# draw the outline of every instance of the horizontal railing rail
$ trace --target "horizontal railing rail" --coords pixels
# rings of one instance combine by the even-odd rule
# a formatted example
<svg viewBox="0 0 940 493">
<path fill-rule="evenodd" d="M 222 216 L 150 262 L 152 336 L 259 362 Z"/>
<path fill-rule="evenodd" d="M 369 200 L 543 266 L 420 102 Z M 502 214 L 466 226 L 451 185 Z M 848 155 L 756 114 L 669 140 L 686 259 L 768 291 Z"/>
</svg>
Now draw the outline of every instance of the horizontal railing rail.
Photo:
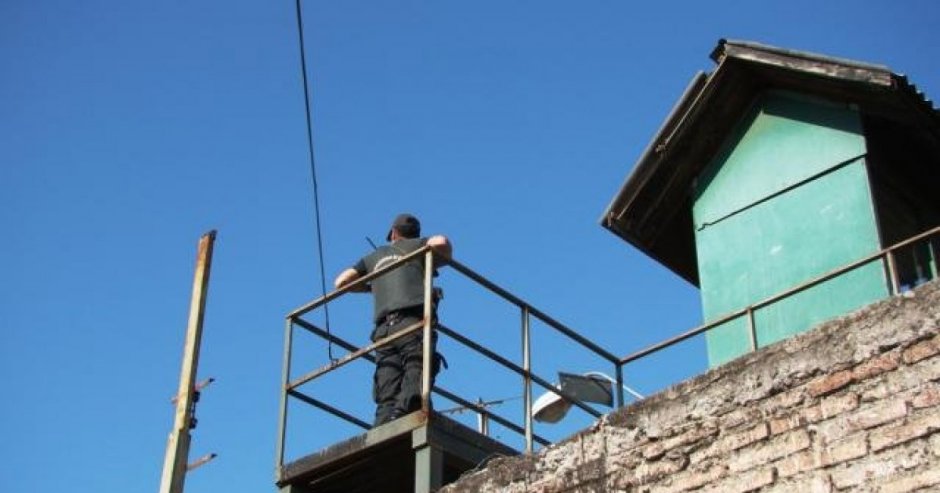
<svg viewBox="0 0 940 493">
<path fill-rule="evenodd" d="M 343 419 L 364 429 L 370 429 L 370 424 L 332 406 L 318 399 L 296 390 L 288 390 L 288 394 L 304 402 Z"/>
<path fill-rule="evenodd" d="M 433 391 L 465 408 L 484 415 L 507 428 L 519 434 L 524 434 L 524 429 L 507 419 L 480 406 L 476 403 L 465 399 L 454 393 L 439 386 L 435 385 Z M 343 419 L 364 429 L 369 429 L 371 425 L 320 400 L 296 390 L 297 386 L 293 386 L 288 391 L 290 395 L 318 408 Z M 313 324 L 299 318 L 295 323 L 313 334 L 328 340 L 350 352 L 360 352 L 360 348 L 351 343 L 320 328 Z M 459 334 L 446 327 L 438 326 L 441 333 L 449 335 L 456 334 L 462 338 Z M 543 437 L 534 434 L 534 439 L 544 446 L 552 443 Z M 376 359 L 369 353 L 359 356 L 373 363 Z M 502 359 L 497 353 L 490 353 L 497 358 Z M 507 360 L 503 360 L 510 366 L 516 366 Z M 595 410 L 589 409 L 590 413 L 597 414 Z M 568 398 L 574 397 L 560 392 Z M 470 344 L 476 344 L 469 340 Z"/>
<path fill-rule="evenodd" d="M 288 391 L 294 389 L 320 376 L 336 369 L 370 353 L 376 349 L 413 334 L 423 328 L 423 322 L 419 322 L 408 327 L 402 330 L 349 353 L 341 358 L 337 359 L 326 365 L 289 382 L 287 387 Z"/>
<path fill-rule="evenodd" d="M 527 309 L 529 313 L 553 328 L 612 363 L 618 362 L 619 358 L 612 353 L 541 311 L 535 307 L 488 280 L 468 267 L 455 260 L 451 260 L 447 263 L 453 268 L 492 292 L 498 295 L 521 309 Z"/>
<path fill-rule="evenodd" d="M 359 287 L 367 284 L 376 279 L 425 254 L 430 251 L 430 247 L 425 246 L 416 250 L 385 266 L 372 272 L 362 276 L 353 281 L 302 306 L 289 313 L 286 317 L 288 319 L 295 319 Z"/>
<path fill-rule="evenodd" d="M 472 350 L 497 363 L 503 367 L 521 376 L 526 374 L 525 369 L 507 359 L 461 335 L 460 333 L 442 325 L 438 325 L 438 331 L 449 336 L 457 342 Z M 571 401 L 575 405 L 595 417 L 599 417 L 603 415 L 590 406 L 578 400 L 577 398 L 538 376 L 533 374 L 531 377 L 533 382 L 538 383 L 541 387 L 562 397 Z"/>
<path fill-rule="evenodd" d="M 353 344 L 325 330 L 320 328 L 313 324 L 301 319 L 295 319 L 294 323 L 309 331 L 313 334 L 318 336 L 351 352 L 360 350 L 359 348 Z M 375 362 L 375 358 L 370 353 L 362 356 L 365 359 L 373 363 Z"/>
</svg>

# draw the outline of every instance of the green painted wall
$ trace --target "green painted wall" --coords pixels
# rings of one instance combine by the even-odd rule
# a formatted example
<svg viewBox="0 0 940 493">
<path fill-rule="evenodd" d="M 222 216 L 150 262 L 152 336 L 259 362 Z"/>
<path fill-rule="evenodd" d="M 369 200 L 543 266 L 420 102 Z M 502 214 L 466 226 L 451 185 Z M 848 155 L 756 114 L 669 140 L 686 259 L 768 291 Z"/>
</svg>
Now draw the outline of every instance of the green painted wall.
<svg viewBox="0 0 940 493">
<path fill-rule="evenodd" d="M 859 116 L 854 110 L 783 93 L 772 93 L 759 101 L 696 183 L 693 211 L 703 311 L 707 323 L 881 249 L 864 157 L 865 143 Z M 765 345 L 803 331 L 827 319 L 845 313 L 887 295 L 887 287 L 881 262 L 874 262 L 755 312 L 758 345 Z M 749 351 L 747 320 L 741 317 L 707 333 L 709 361 L 714 366 Z"/>
</svg>

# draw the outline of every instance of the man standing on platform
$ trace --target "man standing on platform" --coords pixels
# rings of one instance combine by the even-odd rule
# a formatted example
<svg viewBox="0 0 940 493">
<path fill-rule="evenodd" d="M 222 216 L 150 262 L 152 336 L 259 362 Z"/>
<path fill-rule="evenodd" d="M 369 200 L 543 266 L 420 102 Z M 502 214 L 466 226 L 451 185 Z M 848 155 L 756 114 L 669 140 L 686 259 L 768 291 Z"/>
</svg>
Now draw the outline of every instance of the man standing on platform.
<svg viewBox="0 0 940 493">
<path fill-rule="evenodd" d="M 376 403 L 375 426 L 391 421 L 421 408 L 421 395 L 423 356 L 423 339 L 421 330 L 376 349 L 376 368 L 374 376 L 373 397 Z M 425 261 L 421 256 L 373 280 L 371 284 L 358 287 L 355 291 L 372 291 L 374 299 L 374 329 L 370 337 L 373 342 L 405 329 L 423 320 Z M 386 238 L 389 243 L 378 248 L 341 273 L 334 282 L 336 289 L 340 288 L 405 256 L 427 245 L 444 258 L 451 258 L 452 246 L 445 236 L 420 237 L 420 221 L 411 214 L 400 214 L 394 220 Z M 435 354 L 431 378 L 437 373 L 437 358 Z M 432 306 L 432 323 L 436 323 L 436 311 Z"/>
</svg>

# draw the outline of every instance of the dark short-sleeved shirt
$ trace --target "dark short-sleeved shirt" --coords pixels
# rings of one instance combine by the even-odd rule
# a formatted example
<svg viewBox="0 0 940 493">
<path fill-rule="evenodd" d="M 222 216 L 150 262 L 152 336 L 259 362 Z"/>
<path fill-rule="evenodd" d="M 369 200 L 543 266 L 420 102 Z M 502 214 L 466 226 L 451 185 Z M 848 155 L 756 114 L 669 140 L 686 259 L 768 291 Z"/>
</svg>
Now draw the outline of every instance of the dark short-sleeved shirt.
<svg viewBox="0 0 940 493">
<path fill-rule="evenodd" d="M 372 281 L 371 286 L 374 303 L 374 321 L 379 322 L 390 312 L 407 308 L 422 306 L 424 302 L 424 258 L 419 256 L 400 267 Z M 409 239 L 401 239 L 389 244 L 378 247 L 375 251 L 359 260 L 353 267 L 361 276 L 375 271 L 394 262 L 402 257 L 423 247 L 427 242 L 427 237 Z"/>
</svg>

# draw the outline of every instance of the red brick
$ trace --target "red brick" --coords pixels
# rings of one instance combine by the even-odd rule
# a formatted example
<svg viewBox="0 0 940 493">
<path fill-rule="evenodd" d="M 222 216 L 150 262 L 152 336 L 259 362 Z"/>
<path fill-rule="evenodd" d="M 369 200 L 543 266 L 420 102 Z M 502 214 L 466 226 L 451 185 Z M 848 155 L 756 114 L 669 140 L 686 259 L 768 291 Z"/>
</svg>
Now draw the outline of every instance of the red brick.
<svg viewBox="0 0 940 493">
<path fill-rule="evenodd" d="M 648 460 L 652 460 L 657 459 L 661 457 L 665 454 L 665 448 L 661 442 L 654 442 L 643 448 L 642 453 L 644 459 Z"/>
<path fill-rule="evenodd" d="M 816 435 L 818 440 L 823 444 L 834 443 L 852 433 L 854 430 L 846 417 L 842 417 L 835 419 L 826 421 L 816 427 Z"/>
<path fill-rule="evenodd" d="M 766 413 L 771 414 L 777 413 L 784 410 L 796 407 L 805 401 L 805 393 L 803 388 L 798 387 L 793 389 L 779 393 L 763 401 L 760 406 Z"/>
<path fill-rule="evenodd" d="M 670 483 L 666 486 L 655 486 L 650 489 L 650 493 L 676 493 L 695 489 L 714 482 L 723 477 L 727 471 L 727 467 L 723 465 L 718 465 L 705 470 L 697 471 L 689 470 L 673 476 Z"/>
<path fill-rule="evenodd" d="M 725 437 L 716 443 L 714 447 L 713 452 L 717 455 L 723 454 L 738 449 L 765 438 L 769 435 L 768 425 L 763 422 L 747 430 L 731 435 Z"/>
<path fill-rule="evenodd" d="M 859 404 L 859 399 L 857 394 L 851 392 L 843 395 L 824 398 L 820 404 L 821 418 L 828 419 L 837 415 L 856 409 Z"/>
<path fill-rule="evenodd" d="M 810 476 L 788 481 L 782 483 L 778 481 L 768 490 L 761 490 L 767 493 L 831 493 L 833 490 L 827 474 L 822 476 Z"/>
<path fill-rule="evenodd" d="M 789 477 L 800 473 L 806 471 L 818 468 L 821 464 L 818 451 L 812 450 L 807 450 L 802 452 L 788 456 L 781 460 L 777 465 L 777 471 L 781 477 Z"/>
<path fill-rule="evenodd" d="M 912 364 L 909 368 L 913 370 L 913 374 L 922 382 L 940 380 L 940 357 L 935 357 L 933 358 L 928 358 Z"/>
<path fill-rule="evenodd" d="M 911 401 L 912 407 L 918 409 L 940 405 L 940 388 L 933 386 L 924 389 L 915 395 Z"/>
<path fill-rule="evenodd" d="M 889 371 L 897 369 L 900 363 L 901 355 L 895 351 L 871 359 L 857 366 L 853 370 L 853 378 L 857 381 L 865 380 Z"/>
<path fill-rule="evenodd" d="M 751 408 L 740 408 L 721 416 L 721 424 L 724 429 L 731 429 L 760 420 L 763 417 L 760 410 Z"/>
<path fill-rule="evenodd" d="M 742 493 L 757 490 L 774 482 L 775 476 L 773 468 L 766 468 L 748 472 L 743 474 L 738 474 L 730 476 L 711 486 L 707 486 L 702 489 L 697 491 L 701 493 Z"/>
<path fill-rule="evenodd" d="M 732 456 L 728 462 L 731 471 L 744 471 L 806 449 L 810 447 L 811 441 L 808 431 L 800 429 L 777 437 L 754 448 L 739 451 Z"/>
<path fill-rule="evenodd" d="M 846 386 L 852 382 L 853 378 L 853 372 L 848 370 L 844 370 L 832 374 L 821 377 L 813 381 L 808 384 L 808 390 L 811 396 L 817 397 L 831 393 Z"/>
<path fill-rule="evenodd" d="M 905 363 L 910 364 L 922 360 L 940 353 L 940 337 L 936 336 L 932 338 L 921 342 L 910 347 L 903 352 L 903 359 Z"/>
<path fill-rule="evenodd" d="M 834 485 L 837 489 L 849 489 L 857 485 L 864 484 L 864 491 L 878 491 L 878 486 L 893 482 L 895 478 L 904 477 L 906 471 L 912 471 L 935 469 L 936 459 L 928 451 L 927 443 L 922 440 L 883 450 L 877 453 L 870 453 L 866 457 L 842 464 L 828 469 Z"/>
<path fill-rule="evenodd" d="M 824 466 L 828 466 L 863 457 L 868 454 L 868 443 L 864 434 L 859 434 L 831 445 L 824 450 L 822 456 L 821 461 Z"/>
<path fill-rule="evenodd" d="M 716 435 L 719 431 L 717 425 L 711 422 L 707 422 L 703 424 L 671 438 L 653 443 L 642 451 L 645 459 L 654 459 L 662 456 L 665 452 L 687 445 L 704 440 L 706 438 Z"/>
<path fill-rule="evenodd" d="M 940 484 L 940 470 L 934 469 L 928 469 L 903 478 L 892 478 L 891 482 L 881 487 L 878 491 L 884 493 L 905 493 L 922 489 Z"/>
<path fill-rule="evenodd" d="M 796 414 L 782 418 L 774 419 L 769 422 L 770 433 L 773 435 L 777 435 L 805 425 L 807 420 L 800 414 Z"/>
<path fill-rule="evenodd" d="M 882 477 L 895 475 L 900 466 L 886 458 L 885 461 L 873 460 L 868 460 L 855 464 L 851 464 L 846 468 L 839 467 L 831 469 L 831 476 L 832 482 L 836 489 L 847 489 Z"/>
<path fill-rule="evenodd" d="M 907 414 L 907 405 L 905 401 L 897 399 L 883 401 L 858 412 L 854 415 L 848 418 L 848 422 L 852 429 L 858 430 L 871 428 L 883 424 L 902 418 Z"/>
<path fill-rule="evenodd" d="M 838 464 L 865 456 L 869 452 L 865 434 L 860 434 L 835 443 L 822 450 L 806 450 L 786 457 L 777 463 L 777 470 L 781 477 L 788 477 L 806 471 Z"/>
<path fill-rule="evenodd" d="M 801 415 L 807 423 L 815 423 L 823 420 L 823 416 L 822 411 L 818 404 L 802 410 Z"/>
<path fill-rule="evenodd" d="M 932 433 L 940 429 L 940 415 L 936 414 L 928 414 L 909 420 L 907 424 L 888 428 L 883 428 L 873 431 L 870 436 L 872 451 L 876 452 Z"/>
<path fill-rule="evenodd" d="M 667 476 L 670 476 L 684 469 L 687 464 L 687 460 L 658 460 L 660 461 L 647 462 L 641 463 L 637 468 L 633 470 L 626 484 L 622 484 L 621 486 L 639 485 L 657 481 Z"/>
</svg>

